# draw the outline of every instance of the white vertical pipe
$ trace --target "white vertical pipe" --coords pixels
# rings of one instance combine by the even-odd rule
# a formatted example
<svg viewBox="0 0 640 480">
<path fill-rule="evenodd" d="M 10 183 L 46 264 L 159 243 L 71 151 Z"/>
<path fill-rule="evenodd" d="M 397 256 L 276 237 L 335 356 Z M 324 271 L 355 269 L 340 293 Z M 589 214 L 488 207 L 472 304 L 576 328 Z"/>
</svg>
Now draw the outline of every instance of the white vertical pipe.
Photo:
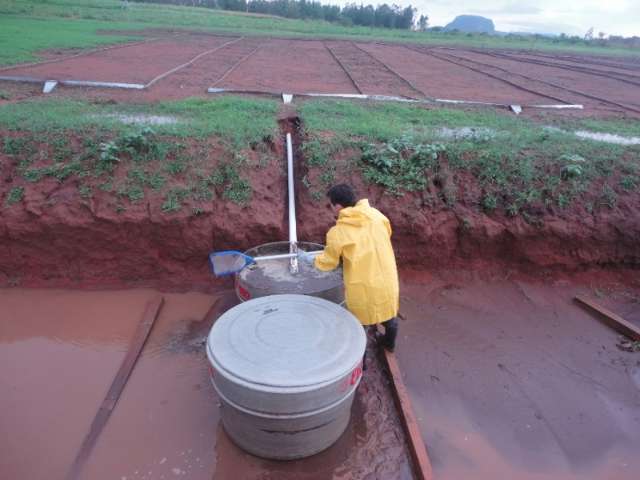
<svg viewBox="0 0 640 480">
<path fill-rule="evenodd" d="M 297 253 L 297 238 L 296 215 L 295 208 L 294 185 L 293 155 L 292 140 L 291 133 L 286 133 L 287 155 L 288 185 L 288 209 L 289 231 L 290 253 Z M 292 257 L 290 263 L 290 270 L 293 274 L 298 272 L 298 262 L 297 257 Z"/>
</svg>

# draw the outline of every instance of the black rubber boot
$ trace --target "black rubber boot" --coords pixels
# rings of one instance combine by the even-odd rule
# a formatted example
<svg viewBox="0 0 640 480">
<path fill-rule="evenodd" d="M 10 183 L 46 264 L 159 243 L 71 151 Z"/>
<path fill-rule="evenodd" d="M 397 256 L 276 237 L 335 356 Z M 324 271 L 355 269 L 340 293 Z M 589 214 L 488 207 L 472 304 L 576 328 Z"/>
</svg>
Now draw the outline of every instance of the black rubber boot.
<svg viewBox="0 0 640 480">
<path fill-rule="evenodd" d="M 385 334 L 380 338 L 380 342 L 383 347 L 392 352 L 394 351 L 395 347 L 396 340 L 398 332 L 398 321 L 396 317 L 382 323 L 385 329 Z"/>
</svg>

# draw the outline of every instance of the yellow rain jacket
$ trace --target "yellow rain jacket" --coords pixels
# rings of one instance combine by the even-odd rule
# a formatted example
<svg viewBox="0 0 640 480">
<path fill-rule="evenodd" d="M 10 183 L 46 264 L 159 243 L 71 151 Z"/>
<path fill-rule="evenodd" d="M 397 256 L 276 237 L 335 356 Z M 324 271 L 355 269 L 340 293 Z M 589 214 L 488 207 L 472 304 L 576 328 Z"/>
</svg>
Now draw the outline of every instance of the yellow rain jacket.
<svg viewBox="0 0 640 480">
<path fill-rule="evenodd" d="M 323 252 L 316 257 L 315 265 L 319 270 L 326 271 L 336 269 L 342 256 L 345 288 L 346 305 L 363 325 L 371 325 L 386 321 L 396 316 L 399 308 L 399 285 L 394 253 L 390 239 L 392 233 L 389 220 L 378 210 L 370 206 L 367 199 L 361 199 L 355 206 L 341 209 L 336 225 L 329 230 L 326 237 L 326 246 Z"/>
</svg>

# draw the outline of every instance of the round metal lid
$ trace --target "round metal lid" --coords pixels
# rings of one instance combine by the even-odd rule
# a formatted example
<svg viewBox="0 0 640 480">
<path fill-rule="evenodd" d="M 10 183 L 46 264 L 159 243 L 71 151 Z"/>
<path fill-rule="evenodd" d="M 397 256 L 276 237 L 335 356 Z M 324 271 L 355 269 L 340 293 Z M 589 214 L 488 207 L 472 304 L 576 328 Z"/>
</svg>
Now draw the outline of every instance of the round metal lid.
<svg viewBox="0 0 640 480">
<path fill-rule="evenodd" d="M 274 387 L 301 387 L 315 385 L 333 380 L 348 373 L 362 358 L 366 344 L 366 336 L 360 323 L 350 312 L 336 304 L 320 298 L 302 295 L 283 294 L 257 298 L 238 305 L 223 314 L 215 323 L 208 337 L 207 346 L 210 357 L 227 375 L 255 384 Z"/>
</svg>

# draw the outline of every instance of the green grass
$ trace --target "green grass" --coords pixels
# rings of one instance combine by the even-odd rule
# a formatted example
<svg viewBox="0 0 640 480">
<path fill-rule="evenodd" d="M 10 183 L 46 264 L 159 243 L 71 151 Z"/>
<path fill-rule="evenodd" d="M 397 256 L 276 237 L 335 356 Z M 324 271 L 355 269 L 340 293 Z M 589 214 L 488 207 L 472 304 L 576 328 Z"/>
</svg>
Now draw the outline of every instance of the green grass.
<svg viewBox="0 0 640 480">
<path fill-rule="evenodd" d="M 7 65 L 38 60 L 36 52 L 49 49 L 88 48 L 134 40 L 139 37 L 132 35 L 97 35 L 97 30 L 116 28 L 125 30 L 130 27 L 126 24 L 115 26 L 109 23 L 89 20 L 72 20 L 57 18 L 32 18 L 9 15 L 3 15 L 0 6 L 0 64 Z"/>
<path fill-rule="evenodd" d="M 181 101 L 139 105 L 99 105 L 81 101 L 65 99 L 30 100 L 19 104 L 0 105 L 0 131 L 8 133 L 0 137 L 0 151 L 12 159 L 15 169 L 14 175 L 28 183 L 36 183 L 51 177 L 61 182 L 75 181 L 79 198 L 86 199 L 101 191 L 115 196 L 118 211 L 126 211 L 127 205 L 142 202 L 150 195 L 163 197 L 162 210 L 166 213 L 176 212 L 189 203 L 194 212 L 203 212 L 202 203 L 218 198 L 244 205 L 251 199 L 252 187 L 246 177 L 249 170 L 262 167 L 266 157 L 269 161 L 274 157 L 270 145 L 278 131 L 276 117 L 278 106 L 276 101 L 235 97 L 218 97 L 211 99 L 189 99 Z M 137 115 L 163 115 L 175 118 L 176 123 L 148 127 L 124 124 L 116 118 L 120 114 Z M 18 201 L 16 189 L 5 203 L 9 205 Z M 252 152 L 256 159 L 250 162 L 244 152 Z M 178 179 L 185 184 L 181 187 L 169 183 Z"/>
<path fill-rule="evenodd" d="M 452 128 L 474 126 L 489 128 L 506 128 L 510 125 L 512 118 L 501 115 L 492 110 L 481 110 L 471 113 L 462 110 L 446 109 L 427 110 L 419 107 L 387 102 L 373 103 L 350 101 L 321 100 L 304 102 L 299 109 L 308 131 L 329 131 L 338 136 L 360 136 L 381 141 L 389 140 L 400 136 L 408 130 L 418 133 L 425 133 L 436 127 L 447 127 Z"/>
<path fill-rule="evenodd" d="M 630 49 L 583 45 L 559 44 L 549 39 L 536 39 L 532 37 L 511 38 L 464 34 L 451 34 L 362 27 L 347 27 L 337 24 L 314 20 L 296 20 L 193 7 L 183 7 L 168 5 L 129 3 L 129 8 L 123 9 L 119 0 L 5 0 L 0 6 L 0 65 L 35 60 L 37 51 L 54 48 L 85 48 L 108 43 L 115 43 L 134 38 L 134 35 L 103 35 L 100 31 L 121 31 L 151 28 L 192 29 L 222 33 L 236 33 L 246 35 L 272 35 L 298 37 L 344 38 L 358 40 L 380 40 L 481 47 L 556 50 L 587 53 L 599 53 L 623 55 L 635 55 L 635 51 Z"/>
<path fill-rule="evenodd" d="M 46 132 L 54 133 L 66 130 L 105 130 L 121 133 L 143 129 L 125 124 L 118 120 L 114 115 L 158 115 L 175 117 L 177 123 L 153 126 L 153 130 L 158 134 L 180 137 L 200 137 L 217 136 L 234 144 L 247 144 L 253 142 L 260 142 L 266 137 L 272 136 L 277 130 L 276 114 L 278 109 L 278 104 L 275 100 L 235 97 L 220 97 L 212 99 L 190 99 L 172 102 L 136 105 L 98 105 L 87 102 L 60 98 L 41 100 L 30 100 L 15 104 L 0 105 L 0 128 L 15 131 Z"/>
<path fill-rule="evenodd" d="M 21 201 L 23 197 L 24 193 L 24 187 L 13 187 L 9 192 L 5 200 L 5 205 L 8 206 L 12 205 Z"/>
<path fill-rule="evenodd" d="M 440 200 L 450 207 L 457 203 L 457 182 L 469 181 L 469 175 L 481 190 L 474 197 L 465 199 L 488 212 L 500 209 L 513 216 L 547 209 L 551 207 L 566 208 L 583 202 L 586 208 L 616 208 L 617 195 L 635 191 L 640 183 L 640 169 L 636 160 L 640 154 L 640 146 L 622 146 L 580 139 L 568 131 L 549 129 L 544 125 L 525 118 L 495 111 L 478 110 L 426 109 L 400 104 L 360 103 L 327 100 L 302 104 L 300 111 L 306 130 L 305 156 L 309 167 L 320 171 L 315 185 L 307 176 L 305 184 L 312 192 L 321 191 L 334 176 L 346 176 L 341 170 L 356 165 L 367 181 L 382 186 L 389 194 L 402 195 L 406 192 L 425 191 L 429 185 L 435 186 Z M 616 121 L 573 120 L 571 127 L 606 132 L 621 131 L 624 124 Z M 636 126 L 630 126 L 624 132 L 633 133 Z M 456 129 L 465 128 L 464 134 Z"/>
</svg>

